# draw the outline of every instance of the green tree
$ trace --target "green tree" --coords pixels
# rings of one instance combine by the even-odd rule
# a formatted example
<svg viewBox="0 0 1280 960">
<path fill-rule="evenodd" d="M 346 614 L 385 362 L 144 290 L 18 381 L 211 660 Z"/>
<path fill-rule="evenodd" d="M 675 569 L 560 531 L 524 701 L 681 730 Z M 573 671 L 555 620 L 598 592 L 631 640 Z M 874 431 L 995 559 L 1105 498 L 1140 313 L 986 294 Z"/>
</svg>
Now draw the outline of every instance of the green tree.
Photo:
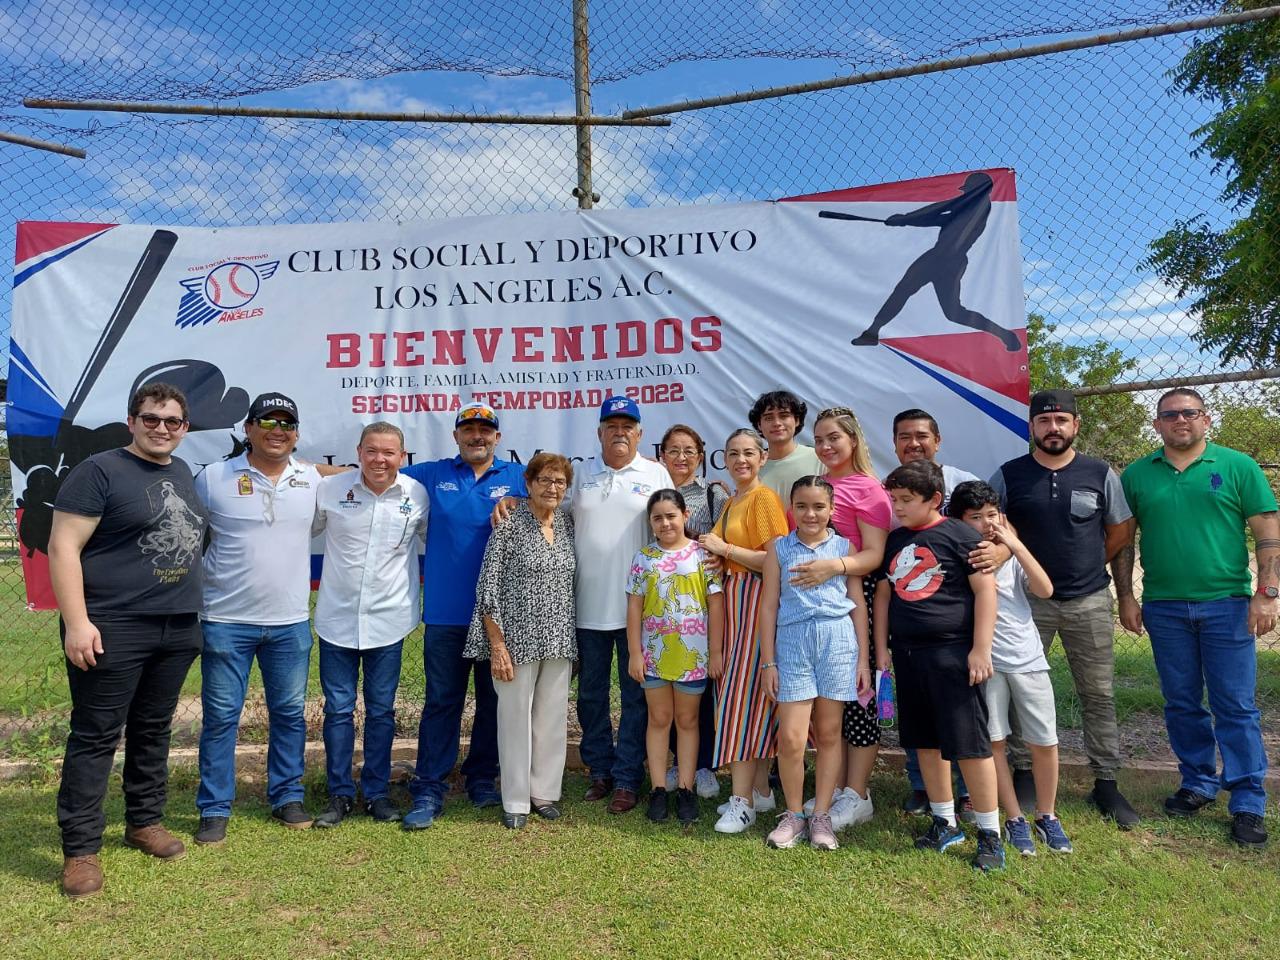
<svg viewBox="0 0 1280 960">
<path fill-rule="evenodd" d="M 1205 349 L 1216 351 L 1224 362 L 1244 361 L 1260 367 L 1280 362 L 1280 18 L 1230 26 L 1203 40 L 1197 40 L 1172 75 L 1175 89 L 1221 108 L 1216 116 L 1193 133 L 1199 143 L 1193 154 L 1210 156 L 1216 163 L 1214 170 L 1228 177 L 1222 197 L 1238 217 L 1219 230 L 1202 214 L 1176 221 L 1172 229 L 1151 244 L 1149 264 L 1181 296 L 1193 295 L 1191 306 L 1200 326 L 1193 338 Z M 1230 11 L 1270 6 L 1275 0 L 1227 0 L 1223 10 Z"/>
<path fill-rule="evenodd" d="M 1138 363 L 1101 339 L 1082 344 L 1068 344 L 1052 336 L 1057 328 L 1038 313 L 1027 316 L 1030 390 L 1103 386 L 1133 378 Z M 1131 392 L 1079 398 L 1081 429 L 1075 447 L 1083 452 L 1104 459 L 1119 469 L 1154 447 L 1154 436 L 1148 428 L 1149 413 Z"/>
</svg>

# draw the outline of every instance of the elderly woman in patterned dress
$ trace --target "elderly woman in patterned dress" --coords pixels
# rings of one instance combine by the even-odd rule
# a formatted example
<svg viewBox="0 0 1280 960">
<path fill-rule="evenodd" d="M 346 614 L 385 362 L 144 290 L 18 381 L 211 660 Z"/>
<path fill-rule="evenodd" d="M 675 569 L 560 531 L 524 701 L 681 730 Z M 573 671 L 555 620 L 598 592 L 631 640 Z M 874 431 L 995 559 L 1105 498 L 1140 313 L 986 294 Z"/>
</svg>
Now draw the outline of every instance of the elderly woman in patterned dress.
<svg viewBox="0 0 1280 960">
<path fill-rule="evenodd" d="M 487 545 L 477 587 L 477 602 L 463 655 L 490 661 L 497 698 L 498 740 L 504 827 L 522 829 L 531 811 L 547 819 L 558 819 L 566 752 L 568 692 L 572 662 L 576 655 L 574 581 L 576 565 L 572 516 L 559 508 L 574 474 L 569 460 L 558 454 L 543 452 L 532 457 L 525 472 L 530 496 L 497 525 Z"/>
</svg>

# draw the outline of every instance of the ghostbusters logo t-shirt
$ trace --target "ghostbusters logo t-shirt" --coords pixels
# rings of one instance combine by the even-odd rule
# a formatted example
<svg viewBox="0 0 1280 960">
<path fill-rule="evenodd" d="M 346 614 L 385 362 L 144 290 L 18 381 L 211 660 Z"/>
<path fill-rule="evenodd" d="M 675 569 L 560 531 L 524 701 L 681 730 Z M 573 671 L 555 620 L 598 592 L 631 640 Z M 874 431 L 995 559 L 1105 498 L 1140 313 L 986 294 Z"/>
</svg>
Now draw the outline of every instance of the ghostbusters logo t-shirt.
<svg viewBox="0 0 1280 960">
<path fill-rule="evenodd" d="M 975 571 L 968 561 L 968 555 L 978 544 L 980 537 L 972 528 L 957 520 L 945 519 L 935 526 L 916 530 L 901 528 L 891 531 L 886 542 L 885 559 L 880 572 L 890 586 L 889 626 L 891 646 L 922 646 L 972 642 L 974 614 L 973 594 L 967 579 Z"/>
</svg>

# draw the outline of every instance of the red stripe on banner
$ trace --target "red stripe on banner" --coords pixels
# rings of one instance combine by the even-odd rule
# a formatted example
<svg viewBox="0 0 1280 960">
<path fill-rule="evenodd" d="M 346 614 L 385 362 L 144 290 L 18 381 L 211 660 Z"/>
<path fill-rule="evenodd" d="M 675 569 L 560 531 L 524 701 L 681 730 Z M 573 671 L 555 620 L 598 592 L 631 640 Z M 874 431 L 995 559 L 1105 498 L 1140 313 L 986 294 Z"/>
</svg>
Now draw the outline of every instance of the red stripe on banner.
<svg viewBox="0 0 1280 960">
<path fill-rule="evenodd" d="M 15 263 L 20 265 L 26 261 L 93 235 L 113 228 L 117 224 L 93 224 L 64 222 L 18 221 L 17 228 Z"/>
<path fill-rule="evenodd" d="M 1029 403 L 1028 359 L 1025 328 L 1013 331 L 1023 346 L 1018 352 L 1009 352 L 999 340 L 987 333 L 980 332 L 930 335 L 921 337 L 883 338 L 881 342 L 915 358 L 942 368 L 1024 404 Z"/>
<path fill-rule="evenodd" d="M 850 188 L 785 198 L 781 198 L 780 202 L 933 202 L 957 196 L 965 179 L 972 173 L 981 172 L 988 174 L 993 179 L 992 202 L 1016 200 L 1015 171 L 1011 168 L 995 168 L 981 171 L 971 171 L 869 186 Z"/>
<path fill-rule="evenodd" d="M 32 610 L 57 610 L 57 603 L 53 593 L 49 571 L 48 555 L 42 552 L 33 551 L 19 545 L 21 561 L 25 582 L 28 608 Z M 20 528 L 23 511 L 20 507 L 16 512 L 16 526 Z"/>
</svg>

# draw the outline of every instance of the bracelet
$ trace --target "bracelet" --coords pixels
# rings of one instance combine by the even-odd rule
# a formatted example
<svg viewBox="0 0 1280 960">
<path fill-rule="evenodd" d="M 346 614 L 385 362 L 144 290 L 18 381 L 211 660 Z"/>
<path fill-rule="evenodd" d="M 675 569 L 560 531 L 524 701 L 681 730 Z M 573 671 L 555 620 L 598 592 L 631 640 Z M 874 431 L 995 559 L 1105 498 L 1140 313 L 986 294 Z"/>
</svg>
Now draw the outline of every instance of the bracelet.
<svg viewBox="0 0 1280 960">
<path fill-rule="evenodd" d="M 759 669 L 763 670 L 771 668 L 777 668 L 777 662 L 769 662 L 761 664 Z"/>
<path fill-rule="evenodd" d="M 847 577 L 848 575 L 846 564 L 846 557 L 840 557 L 841 567 L 841 574 Z"/>
<path fill-rule="evenodd" d="M 726 543 L 726 547 L 724 557 L 727 560 L 732 560 L 732 545 Z"/>
</svg>

